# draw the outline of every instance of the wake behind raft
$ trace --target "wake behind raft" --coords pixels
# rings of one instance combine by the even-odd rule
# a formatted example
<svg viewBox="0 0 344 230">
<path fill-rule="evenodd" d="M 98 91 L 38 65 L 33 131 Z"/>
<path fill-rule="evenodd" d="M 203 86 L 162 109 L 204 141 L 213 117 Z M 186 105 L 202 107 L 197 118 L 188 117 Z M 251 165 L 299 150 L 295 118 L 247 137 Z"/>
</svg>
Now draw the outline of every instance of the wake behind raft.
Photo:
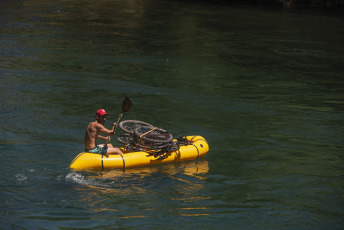
<svg viewBox="0 0 344 230">
<path fill-rule="evenodd" d="M 160 164 L 182 161 L 195 160 L 204 156 L 208 153 L 209 149 L 207 141 L 201 136 L 187 136 L 179 138 L 173 138 L 172 134 L 162 129 L 153 126 L 145 122 L 133 120 L 126 120 L 119 123 L 119 127 L 126 133 L 117 138 L 118 142 L 125 146 L 120 148 L 123 154 L 119 155 L 111 155 L 108 157 L 102 154 L 83 152 L 76 156 L 74 160 L 70 163 L 70 168 L 78 170 L 87 169 L 112 169 L 116 168 L 125 170 L 127 168 Z"/>
</svg>

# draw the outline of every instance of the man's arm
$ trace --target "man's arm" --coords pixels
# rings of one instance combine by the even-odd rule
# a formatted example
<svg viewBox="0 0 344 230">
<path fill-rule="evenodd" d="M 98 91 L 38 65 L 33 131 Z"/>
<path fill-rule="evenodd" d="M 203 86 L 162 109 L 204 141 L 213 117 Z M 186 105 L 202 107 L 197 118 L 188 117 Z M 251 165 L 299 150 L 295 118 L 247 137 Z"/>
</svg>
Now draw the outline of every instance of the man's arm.
<svg viewBox="0 0 344 230">
<path fill-rule="evenodd" d="M 108 140 L 108 137 L 104 137 L 104 136 L 99 135 L 95 138 L 99 139 L 106 140 L 104 141 Z"/>
<path fill-rule="evenodd" d="M 109 136 L 113 136 L 114 134 L 115 128 L 117 124 L 115 123 L 114 122 L 112 129 L 110 130 L 104 127 L 103 125 L 99 124 L 98 123 L 97 128 L 100 132 Z M 104 138 L 105 138 L 106 141 L 106 137 L 104 137 L 102 138 L 102 136 L 98 135 L 97 139 L 98 138 L 102 139 Z"/>
</svg>

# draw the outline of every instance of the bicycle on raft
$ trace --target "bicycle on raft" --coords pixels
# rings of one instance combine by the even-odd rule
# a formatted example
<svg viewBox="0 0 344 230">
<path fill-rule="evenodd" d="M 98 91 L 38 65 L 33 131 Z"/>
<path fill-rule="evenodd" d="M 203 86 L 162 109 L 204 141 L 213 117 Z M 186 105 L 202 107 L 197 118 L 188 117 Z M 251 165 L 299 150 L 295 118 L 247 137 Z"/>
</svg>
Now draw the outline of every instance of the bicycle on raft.
<svg viewBox="0 0 344 230">
<path fill-rule="evenodd" d="M 163 129 L 154 126 L 148 123 L 142 121 L 134 120 L 127 120 L 119 122 L 120 129 L 125 132 L 117 138 L 118 142 L 124 145 L 127 152 L 138 151 L 144 151 L 157 157 L 167 152 L 175 151 L 179 149 L 181 145 L 185 145 L 192 144 L 184 137 L 178 138 L 174 138 L 171 133 Z"/>
</svg>

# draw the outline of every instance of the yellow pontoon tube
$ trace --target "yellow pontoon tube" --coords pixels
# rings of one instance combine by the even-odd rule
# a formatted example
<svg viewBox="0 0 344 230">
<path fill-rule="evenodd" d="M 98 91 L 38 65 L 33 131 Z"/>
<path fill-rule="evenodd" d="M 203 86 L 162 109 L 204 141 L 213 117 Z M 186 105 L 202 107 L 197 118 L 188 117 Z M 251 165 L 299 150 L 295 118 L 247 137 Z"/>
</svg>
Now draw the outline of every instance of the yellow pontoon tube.
<svg viewBox="0 0 344 230">
<path fill-rule="evenodd" d="M 122 148 L 123 154 L 121 155 L 110 155 L 107 159 L 107 157 L 101 154 L 92 153 L 84 152 L 80 153 L 72 162 L 69 168 L 78 169 L 101 169 L 120 168 L 122 169 L 141 166 L 145 166 L 157 164 L 167 163 L 181 161 L 194 160 L 206 155 L 209 150 L 208 144 L 204 138 L 200 136 L 187 136 L 186 138 L 189 140 L 190 144 L 186 145 L 182 145 L 178 150 L 164 153 L 158 157 L 154 157 L 154 152 L 150 151 L 146 152 L 126 152 Z"/>
</svg>

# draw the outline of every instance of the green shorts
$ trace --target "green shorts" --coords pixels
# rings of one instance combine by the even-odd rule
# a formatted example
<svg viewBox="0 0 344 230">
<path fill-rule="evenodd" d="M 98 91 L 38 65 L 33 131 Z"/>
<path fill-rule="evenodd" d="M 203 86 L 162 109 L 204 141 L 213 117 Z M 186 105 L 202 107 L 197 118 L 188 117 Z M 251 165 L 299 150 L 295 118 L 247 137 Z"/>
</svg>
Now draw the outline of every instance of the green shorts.
<svg viewBox="0 0 344 230">
<path fill-rule="evenodd" d="M 98 145 L 99 146 L 97 146 L 94 148 L 87 151 L 88 152 L 92 153 L 105 154 L 107 153 L 107 148 L 104 148 Z"/>
</svg>

